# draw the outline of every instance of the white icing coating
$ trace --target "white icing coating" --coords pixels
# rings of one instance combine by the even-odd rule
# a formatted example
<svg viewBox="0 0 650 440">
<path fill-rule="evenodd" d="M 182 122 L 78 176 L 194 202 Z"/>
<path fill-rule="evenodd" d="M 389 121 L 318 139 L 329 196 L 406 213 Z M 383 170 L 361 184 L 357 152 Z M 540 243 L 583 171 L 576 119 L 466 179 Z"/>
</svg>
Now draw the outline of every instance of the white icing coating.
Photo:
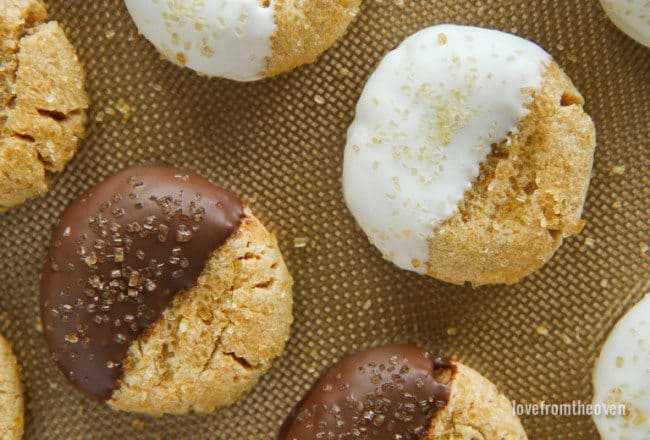
<svg viewBox="0 0 650 440">
<path fill-rule="evenodd" d="M 625 33 L 643 45 L 650 47 L 650 1 L 646 0 L 601 0 L 604 9 L 614 24 Z"/>
<path fill-rule="evenodd" d="M 600 415 L 592 415 L 603 440 L 638 439 L 650 439 L 650 296 L 647 295 L 621 318 L 609 335 L 596 362 L 593 376 L 594 394 L 594 404 L 598 404 Z M 603 415 L 605 408 L 601 405 L 621 405 L 625 405 L 625 415 L 620 415 L 616 407 L 608 409 L 616 411 L 615 415 Z"/>
<path fill-rule="evenodd" d="M 258 80 L 266 67 L 266 61 L 272 52 L 271 38 L 276 28 L 273 18 L 273 0 L 268 7 L 262 6 L 262 0 L 125 0 L 126 5 L 140 32 L 167 58 L 174 63 L 188 67 L 202 74 L 242 81 Z"/>
<path fill-rule="evenodd" d="M 390 260 L 402 268 L 424 273 L 428 252 L 427 240 L 433 236 L 435 227 L 453 214 L 479 172 L 479 166 L 491 150 L 491 144 L 506 140 L 509 133 L 515 131 L 519 120 L 528 112 L 526 106 L 533 90 L 541 89 L 542 75 L 551 60 L 550 55 L 533 43 L 515 36 L 494 30 L 452 25 L 441 25 L 424 29 L 409 37 L 396 49 L 386 55 L 368 81 L 358 102 L 355 119 L 349 129 L 344 157 L 343 184 L 346 203 L 372 243 Z"/>
</svg>

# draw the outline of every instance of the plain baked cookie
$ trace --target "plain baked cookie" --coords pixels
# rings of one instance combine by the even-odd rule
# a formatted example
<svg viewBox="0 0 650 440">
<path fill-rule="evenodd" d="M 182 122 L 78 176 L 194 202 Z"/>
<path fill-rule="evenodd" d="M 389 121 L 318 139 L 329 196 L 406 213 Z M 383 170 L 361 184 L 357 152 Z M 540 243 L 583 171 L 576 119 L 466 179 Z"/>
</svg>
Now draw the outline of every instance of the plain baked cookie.
<svg viewBox="0 0 650 440">
<path fill-rule="evenodd" d="M 292 321 L 292 282 L 275 239 L 232 192 L 216 187 L 199 175 L 160 164 L 149 164 L 129 168 L 109 178 L 70 204 L 53 233 L 52 243 L 41 286 L 41 314 L 45 338 L 59 367 L 72 384 L 94 400 L 105 402 L 117 409 L 159 415 L 166 413 L 206 412 L 235 401 L 251 388 L 270 367 L 272 360 L 282 352 Z"/>
<path fill-rule="evenodd" d="M 20 379 L 19 369 L 17 361 L 7 341 L 0 335 L 0 439 L 5 440 L 13 440 L 22 438 L 24 422 L 23 410 L 23 391 Z"/>
<path fill-rule="evenodd" d="M 126 5 L 140 32 L 169 60 L 181 66 L 186 66 L 202 74 L 242 81 L 249 81 L 272 76 L 289 71 L 300 65 L 313 62 L 341 36 L 357 13 L 361 0 L 200 0 L 125 0 Z"/>
<path fill-rule="evenodd" d="M 80 138 L 84 135 L 88 100 L 85 90 L 83 70 L 74 50 L 58 23 L 54 21 L 46 22 L 47 12 L 42 2 L 35 0 L 0 0 L 0 211 L 7 210 L 47 191 L 49 174 L 61 171 L 76 152 Z"/>
<path fill-rule="evenodd" d="M 408 440 L 492 440 L 496 439 L 523 440 L 527 438 L 519 419 L 515 416 L 509 401 L 494 385 L 471 368 L 448 359 L 434 356 L 412 345 L 388 345 L 353 354 L 342 359 L 323 375 L 287 419 L 280 432 L 280 440 L 330 439 L 389 440 L 399 439 Z"/>
<path fill-rule="evenodd" d="M 594 123 L 583 110 L 584 99 L 550 56 L 539 47 L 521 38 L 497 31 L 463 26 L 443 25 L 427 28 L 410 37 L 386 56 L 368 81 L 357 106 L 356 118 L 349 129 L 344 161 L 343 182 L 346 203 L 365 233 L 386 258 L 400 267 L 457 284 L 515 283 L 547 262 L 565 238 L 580 231 L 585 223 L 580 219 L 589 182 L 595 145 Z"/>
</svg>

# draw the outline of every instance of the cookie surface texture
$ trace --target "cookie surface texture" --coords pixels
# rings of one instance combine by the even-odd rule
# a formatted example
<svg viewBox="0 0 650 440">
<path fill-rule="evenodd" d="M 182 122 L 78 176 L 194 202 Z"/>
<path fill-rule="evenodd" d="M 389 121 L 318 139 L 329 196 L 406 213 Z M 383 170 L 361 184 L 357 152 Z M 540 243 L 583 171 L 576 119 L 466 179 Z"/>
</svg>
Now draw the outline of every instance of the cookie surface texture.
<svg viewBox="0 0 650 440">
<path fill-rule="evenodd" d="M 24 423 L 23 406 L 23 390 L 20 379 L 20 374 L 17 361 L 7 341 L 0 334 L 0 438 L 3 440 L 16 440 L 22 438 Z"/>
</svg>

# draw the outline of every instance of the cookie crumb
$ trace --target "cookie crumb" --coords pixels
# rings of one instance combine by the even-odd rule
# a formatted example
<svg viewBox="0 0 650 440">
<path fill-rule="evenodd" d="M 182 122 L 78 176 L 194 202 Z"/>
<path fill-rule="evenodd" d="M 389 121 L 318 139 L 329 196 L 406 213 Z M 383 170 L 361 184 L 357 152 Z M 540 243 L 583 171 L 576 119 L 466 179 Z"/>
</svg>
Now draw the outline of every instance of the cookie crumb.
<svg viewBox="0 0 650 440">
<path fill-rule="evenodd" d="M 106 30 L 105 37 L 110 40 L 114 38 L 116 34 L 117 33 L 113 30 L 111 29 L 107 31 Z"/>
<path fill-rule="evenodd" d="M 572 340 L 571 339 L 567 334 L 563 333 L 561 335 L 561 339 L 562 339 L 564 343 L 568 345 L 571 344 Z"/>
<path fill-rule="evenodd" d="M 294 247 L 295 248 L 301 248 L 306 247 L 308 243 L 308 239 L 305 237 L 295 237 L 293 241 Z"/>
<path fill-rule="evenodd" d="M 363 304 L 362 309 L 365 310 L 369 310 L 372 305 L 372 301 L 369 299 Z"/>
<path fill-rule="evenodd" d="M 622 165 L 617 165 L 612 167 L 612 173 L 616 175 L 622 175 L 624 174 L 626 170 L 626 166 Z"/>
<path fill-rule="evenodd" d="M 347 68 L 345 67 L 341 67 L 338 71 L 340 75 L 345 77 L 350 76 L 351 76 L 351 71 Z"/>
<path fill-rule="evenodd" d="M 133 111 L 130 105 L 122 98 L 120 98 L 117 102 L 115 107 L 122 115 L 124 120 L 128 120 L 131 116 Z"/>
<path fill-rule="evenodd" d="M 610 281 L 606 278 L 602 278 L 600 282 L 600 286 L 604 288 L 608 286 L 609 282 Z"/>
<path fill-rule="evenodd" d="M 639 245 L 641 252 L 641 253 L 646 254 L 648 252 L 649 248 L 648 244 L 646 243 L 642 243 Z"/>
<path fill-rule="evenodd" d="M 321 105 L 325 104 L 325 99 L 320 95 L 316 95 L 314 96 L 314 100 L 317 104 Z"/>
<path fill-rule="evenodd" d="M 586 237 L 584 242 L 587 247 L 591 248 L 595 247 L 596 242 L 595 241 L 593 238 L 590 237 Z"/>
<path fill-rule="evenodd" d="M 536 331 L 539 335 L 544 336 L 548 336 L 549 334 L 549 330 L 544 326 L 541 325 L 536 328 Z"/>
<path fill-rule="evenodd" d="M 105 113 L 102 111 L 98 111 L 94 118 L 95 121 L 99 123 L 101 123 L 104 121 Z"/>
</svg>

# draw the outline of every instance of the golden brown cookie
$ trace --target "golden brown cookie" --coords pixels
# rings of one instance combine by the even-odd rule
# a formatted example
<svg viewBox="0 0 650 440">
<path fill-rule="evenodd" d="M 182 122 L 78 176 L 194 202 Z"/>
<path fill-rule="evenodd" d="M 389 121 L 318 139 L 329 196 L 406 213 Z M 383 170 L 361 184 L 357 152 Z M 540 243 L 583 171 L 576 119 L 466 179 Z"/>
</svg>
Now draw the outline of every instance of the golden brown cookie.
<svg viewBox="0 0 650 440">
<path fill-rule="evenodd" d="M 76 152 L 86 121 L 85 111 L 88 106 L 83 69 L 72 47 L 58 23 L 54 21 L 47 22 L 47 12 L 42 2 L 35 0 L 0 0 L 0 61 L 1 65 L 0 74 L 0 211 L 7 210 L 47 191 L 50 174 L 61 171 Z"/>
<path fill-rule="evenodd" d="M 292 281 L 275 239 L 235 194 L 214 185 L 200 175 L 162 164 L 146 164 L 128 168 L 110 177 L 71 203 L 62 215 L 55 230 L 41 285 L 41 313 L 44 336 L 59 367 L 71 383 L 91 398 L 121 410 L 145 413 L 156 416 L 168 413 L 206 412 L 235 401 L 253 386 L 284 348 L 292 320 Z"/>
<path fill-rule="evenodd" d="M 280 431 L 280 440 L 328 439 L 390 440 L 399 439 L 424 440 L 525 440 L 527 437 L 507 398 L 499 392 L 493 384 L 472 369 L 454 361 L 432 355 L 412 345 L 396 344 L 373 348 L 344 357 L 327 371 L 288 417 Z"/>
<path fill-rule="evenodd" d="M 272 76 L 289 71 L 300 65 L 313 62 L 343 34 L 359 10 L 360 0 L 241 0 L 234 2 L 223 0 L 208 0 L 198 3 L 191 0 L 178 0 L 171 3 L 153 0 L 126 0 L 126 5 L 140 32 L 169 60 L 184 67 L 189 67 L 202 74 L 227 78 L 242 81 L 248 81 Z"/>
<path fill-rule="evenodd" d="M 7 341 L 0 335 L 0 439 L 5 440 L 14 440 L 22 438 L 24 422 L 23 410 L 23 391 L 20 379 L 19 369 L 17 361 Z"/>
</svg>

